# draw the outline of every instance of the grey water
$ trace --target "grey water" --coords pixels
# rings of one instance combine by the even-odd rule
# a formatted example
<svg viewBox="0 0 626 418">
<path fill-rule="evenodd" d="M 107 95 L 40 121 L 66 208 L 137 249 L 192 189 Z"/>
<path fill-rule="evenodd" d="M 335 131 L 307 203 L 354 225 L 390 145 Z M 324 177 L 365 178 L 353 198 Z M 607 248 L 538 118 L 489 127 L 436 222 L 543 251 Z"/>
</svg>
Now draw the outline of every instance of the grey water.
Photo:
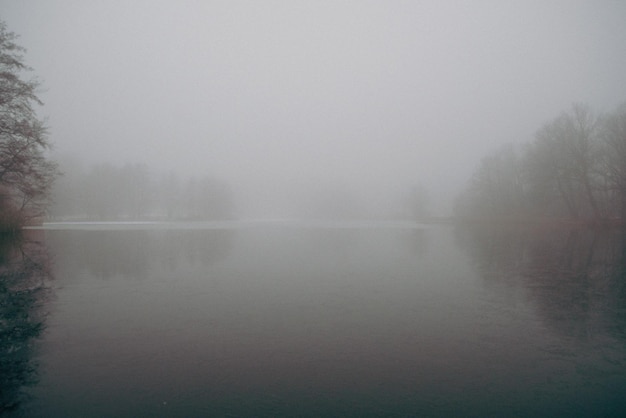
<svg viewBox="0 0 626 418">
<path fill-rule="evenodd" d="M 19 381 L 2 379 L 4 412 L 15 417 L 133 417 L 428 416 L 571 416 L 624 416 L 626 405 L 626 253 L 623 232 L 580 230 L 531 231 L 475 229 L 396 223 L 220 222 L 203 224 L 55 224 L 33 232 L 50 269 L 46 294 L 35 307 L 43 327 L 35 337 L 24 337 L 27 356 L 18 366 L 29 370 L 13 372 Z"/>
</svg>

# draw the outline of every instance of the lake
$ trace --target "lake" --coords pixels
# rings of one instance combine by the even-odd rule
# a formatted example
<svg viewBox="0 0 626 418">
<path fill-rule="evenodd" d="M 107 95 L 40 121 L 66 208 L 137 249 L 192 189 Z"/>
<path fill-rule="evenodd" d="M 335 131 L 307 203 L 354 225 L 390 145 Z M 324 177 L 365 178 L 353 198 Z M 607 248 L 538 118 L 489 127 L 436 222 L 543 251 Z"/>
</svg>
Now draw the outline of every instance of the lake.
<svg viewBox="0 0 626 418">
<path fill-rule="evenodd" d="M 278 222 L 144 223 L 114 224 L 48 224 L 44 229 L 30 230 L 18 245 L 5 240 L 0 245 L 0 271 L 14 282 L 2 288 L 1 301 L 25 300 L 0 310 L 3 377 L 0 381 L 0 414 L 23 417 L 270 417 L 547 416 L 624 416 L 626 409 L 626 250 L 624 232 L 577 230 L 462 229 L 444 225 L 422 225 L 405 222 Z"/>
</svg>

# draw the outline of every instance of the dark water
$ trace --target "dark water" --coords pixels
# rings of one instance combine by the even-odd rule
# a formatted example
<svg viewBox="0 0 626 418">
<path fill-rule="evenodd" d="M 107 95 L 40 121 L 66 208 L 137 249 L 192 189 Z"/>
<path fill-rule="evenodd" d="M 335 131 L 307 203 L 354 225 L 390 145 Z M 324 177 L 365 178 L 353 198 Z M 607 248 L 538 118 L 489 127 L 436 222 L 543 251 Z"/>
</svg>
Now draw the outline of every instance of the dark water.
<svg viewBox="0 0 626 418">
<path fill-rule="evenodd" d="M 42 248 L 17 251 L 0 246 L 3 266 L 31 251 L 40 266 L 51 265 L 45 293 L 32 295 L 32 303 L 1 320 L 7 330 L 16 317 L 30 318 L 31 332 L 0 343 L 4 360 L 19 352 L 22 360 L 0 363 L 15 378 L 2 380 L 2 408 L 12 416 L 41 417 L 350 416 L 626 416 L 626 252 L 623 233 L 595 233 L 591 231 L 463 231 L 448 227 L 413 228 L 387 224 L 335 225 L 260 224 L 239 226 L 225 224 L 200 228 L 150 226 L 32 231 Z M 29 273 L 27 267 L 14 263 L 30 281 L 40 280 L 42 269 Z M 15 286 L 6 298 L 15 298 Z"/>
</svg>

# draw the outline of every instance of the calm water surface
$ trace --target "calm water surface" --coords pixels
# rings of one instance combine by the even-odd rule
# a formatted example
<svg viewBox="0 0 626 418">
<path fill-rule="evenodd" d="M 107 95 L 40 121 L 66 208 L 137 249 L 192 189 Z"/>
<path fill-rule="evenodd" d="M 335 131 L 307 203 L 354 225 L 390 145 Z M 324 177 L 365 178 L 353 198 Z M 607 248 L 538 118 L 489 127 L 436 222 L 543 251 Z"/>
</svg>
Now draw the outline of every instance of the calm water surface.
<svg viewBox="0 0 626 418">
<path fill-rule="evenodd" d="M 524 232 L 516 231 L 462 231 L 446 226 L 417 227 L 399 224 L 340 224 L 252 223 L 248 224 L 160 225 L 58 225 L 35 234 L 44 245 L 42 254 L 50 260 L 49 291 L 35 310 L 42 313 L 43 330 L 34 337 L 24 337 L 27 357 L 21 364 L 32 369 L 16 389 L 15 383 L 3 392 L 18 399 L 9 415 L 31 417 L 360 416 L 623 416 L 626 412 L 626 279 L 624 234 L 583 231 Z"/>
</svg>

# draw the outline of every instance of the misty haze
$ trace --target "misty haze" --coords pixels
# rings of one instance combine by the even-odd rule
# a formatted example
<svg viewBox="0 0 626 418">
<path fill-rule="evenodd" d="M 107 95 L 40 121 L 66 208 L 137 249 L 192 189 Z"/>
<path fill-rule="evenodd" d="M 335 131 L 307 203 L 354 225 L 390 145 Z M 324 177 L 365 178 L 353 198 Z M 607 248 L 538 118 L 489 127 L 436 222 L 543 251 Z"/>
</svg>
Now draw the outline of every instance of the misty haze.
<svg viewBox="0 0 626 418">
<path fill-rule="evenodd" d="M 259 1 L 144 1 L 0 0 L 0 415 L 13 417 L 508 416 L 622 417 L 626 411 L 626 4 L 615 1 Z"/>
</svg>

